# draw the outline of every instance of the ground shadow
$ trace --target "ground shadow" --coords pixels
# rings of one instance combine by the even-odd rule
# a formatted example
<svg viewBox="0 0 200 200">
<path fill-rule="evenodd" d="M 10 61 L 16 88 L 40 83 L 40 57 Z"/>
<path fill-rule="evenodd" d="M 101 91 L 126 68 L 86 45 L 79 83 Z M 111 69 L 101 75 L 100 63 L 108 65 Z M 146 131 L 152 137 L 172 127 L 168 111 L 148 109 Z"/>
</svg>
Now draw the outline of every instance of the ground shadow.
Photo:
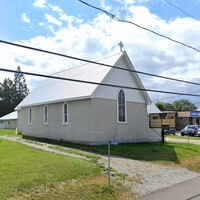
<svg viewBox="0 0 200 200">
<path fill-rule="evenodd" d="M 110 150 L 111 155 L 116 156 L 124 157 L 137 160 L 144 161 L 150 161 L 154 162 L 154 161 L 162 163 L 167 163 L 167 162 L 171 163 L 180 164 L 175 148 L 180 148 L 182 147 L 175 145 L 177 144 L 169 143 L 165 143 L 164 145 L 159 142 L 156 142 L 152 143 L 135 143 L 127 144 L 111 145 L 111 152 Z M 78 149 L 103 155 L 107 155 L 108 153 L 108 145 L 102 145 L 94 146 L 79 144 L 71 143 L 63 141 L 58 141 L 41 138 L 27 137 L 26 135 L 24 138 L 38 141 L 42 142 L 46 142 L 52 144 Z M 185 148 L 184 146 L 183 149 Z"/>
</svg>

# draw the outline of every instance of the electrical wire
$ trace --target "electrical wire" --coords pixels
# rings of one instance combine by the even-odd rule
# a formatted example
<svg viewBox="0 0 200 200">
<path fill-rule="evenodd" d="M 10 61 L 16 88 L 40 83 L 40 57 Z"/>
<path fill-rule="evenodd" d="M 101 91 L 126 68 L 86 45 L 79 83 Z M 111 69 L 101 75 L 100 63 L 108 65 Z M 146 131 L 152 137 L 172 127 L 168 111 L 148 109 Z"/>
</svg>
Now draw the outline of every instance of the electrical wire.
<svg viewBox="0 0 200 200">
<path fill-rule="evenodd" d="M 176 98 L 181 96 L 179 95 L 175 95 L 177 96 L 173 96 L 159 99 L 152 100 L 152 102 L 157 102 L 163 100 L 171 99 Z M 195 93 L 200 92 L 200 90 L 195 90 L 197 91 L 193 91 L 190 93 Z"/>
<path fill-rule="evenodd" d="M 20 71 L 21 74 L 35 76 L 39 77 L 55 79 L 69 81 L 82 83 L 89 84 L 104 86 L 111 87 L 119 88 L 123 89 L 127 89 L 141 91 L 151 92 L 158 93 L 172 94 L 177 95 L 189 96 L 200 97 L 200 95 L 195 94 L 183 93 L 167 91 L 155 90 L 151 89 L 139 88 L 126 86 L 110 84 L 100 83 L 91 81 L 87 81 L 75 79 L 68 78 L 55 76 L 50 75 L 46 75 L 37 73 L 26 72 L 24 71 Z M 16 70 L 4 69 L 6 68 L 0 68 L 0 72 L 1 71 L 12 73 L 20 73 Z"/>
<path fill-rule="evenodd" d="M 103 12 L 114 20 L 119 22 L 132 24 L 133 25 L 137 27 L 152 33 L 160 37 L 170 40 L 170 41 L 181 45 L 191 49 L 197 52 L 200 52 L 200 49 L 197 48 L 187 44 L 173 39 L 169 37 L 152 30 L 142 26 L 138 25 L 138 24 L 127 20 L 121 19 L 115 15 L 109 12 L 107 12 L 107 11 L 92 5 L 84 1 L 80 0 L 77 0 L 80 2 L 92 8 L 100 11 Z"/>
<path fill-rule="evenodd" d="M 31 50 L 36 51 L 53 55 L 58 56 L 59 56 L 76 60 L 81 61 L 98 65 L 100 65 L 116 69 L 126 71 L 132 72 L 140 74 L 154 77 L 168 80 L 173 81 L 185 83 L 189 84 L 196 85 L 200 86 L 200 83 L 194 82 L 178 79 L 157 75 L 150 73 L 143 72 L 135 70 L 124 68 L 111 65 L 98 62 L 89 60 L 87 59 L 80 58 L 72 56 L 59 53 L 46 50 L 41 49 L 28 46 L 14 43 L 3 40 L 0 40 L 0 44 L 1 43 L 14 46 Z"/>
<path fill-rule="evenodd" d="M 198 21 L 200 20 L 198 19 L 192 15 L 182 9 L 168 1 L 169 0 L 162 0 L 164 1 L 170 5 L 174 7 L 185 14 L 194 19 Z"/>
</svg>

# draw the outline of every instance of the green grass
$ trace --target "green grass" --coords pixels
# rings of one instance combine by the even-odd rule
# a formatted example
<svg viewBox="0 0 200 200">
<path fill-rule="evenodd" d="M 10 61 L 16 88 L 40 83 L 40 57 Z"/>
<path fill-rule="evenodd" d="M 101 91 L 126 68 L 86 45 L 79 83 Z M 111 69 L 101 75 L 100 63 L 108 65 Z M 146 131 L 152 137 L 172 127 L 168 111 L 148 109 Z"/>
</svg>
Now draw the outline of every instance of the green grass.
<svg viewBox="0 0 200 200">
<path fill-rule="evenodd" d="M 97 154 L 102 154 L 107 155 L 108 151 L 108 145 L 91 146 L 44 139 L 32 138 L 28 139 L 34 139 L 34 141 L 47 142 L 53 144 L 60 145 L 51 147 L 63 151 L 88 157 L 89 161 L 81 159 L 70 158 L 66 156 L 62 156 L 38 150 L 13 142 L 1 139 L 0 140 L 0 199 L 8 199 L 6 198 L 16 199 L 20 196 L 20 199 L 44 199 L 118 199 L 128 199 L 134 195 L 123 187 L 118 179 L 121 180 L 126 179 L 126 175 L 114 172 L 116 176 L 112 184 L 112 193 L 109 192 L 107 188 L 107 179 L 105 175 L 106 169 L 105 169 L 95 163 L 98 158 Z M 173 143 L 169 142 L 162 145 L 159 143 L 122 144 L 116 145 L 111 145 L 111 155 L 121 156 L 133 159 L 161 164 L 185 167 L 193 171 L 200 173 L 200 145 L 189 145 L 182 143 Z M 13 133 L 4 132 L 0 132 L 1 135 L 7 134 L 12 135 Z M 97 155 L 90 154 L 86 152 L 92 152 Z M 72 149 L 66 149 L 62 147 L 74 148 Z M 135 180 L 139 181 L 136 176 Z M 101 174 L 103 170 L 105 174 Z"/>
<path fill-rule="evenodd" d="M 74 149 L 64 148 L 60 146 L 49 146 L 49 148 L 55 149 L 60 151 L 68 153 L 73 154 L 79 155 L 87 158 L 91 160 L 92 162 L 97 163 L 97 162 L 100 157 L 101 156 L 98 156 L 94 154 L 88 153 L 84 151 L 76 150 Z"/>
<path fill-rule="evenodd" d="M 200 173 L 200 145 L 196 145 L 190 144 L 190 145 L 182 143 L 174 143 L 168 142 L 163 145 L 159 142 L 154 143 L 141 143 L 127 144 L 111 145 L 111 154 L 113 155 L 125 157 L 142 161 L 146 161 L 160 164 L 165 165 L 173 165 L 185 167 L 193 171 Z M 68 143 L 68 142 L 48 140 L 45 139 L 31 138 L 42 141 L 46 141 L 50 143 L 70 148 L 79 149 L 84 151 L 93 152 L 99 154 L 107 155 L 108 151 L 108 145 L 92 146 L 80 144 Z"/>
<path fill-rule="evenodd" d="M 77 199 L 107 199 L 117 199 L 120 193 L 124 199 L 134 196 L 128 190 L 123 187 L 120 181 L 112 182 L 112 194 L 107 189 L 107 179 L 105 175 L 101 173 L 101 168 L 100 166 L 85 160 L 72 158 L 47 152 L 40 150 L 34 149 L 24 145 L 6 140 L 0 138 L 0 199 Z"/>
<path fill-rule="evenodd" d="M 0 129 L 0 136 L 16 136 L 21 137 L 21 135 L 16 135 L 16 130 L 10 129 Z"/>
</svg>

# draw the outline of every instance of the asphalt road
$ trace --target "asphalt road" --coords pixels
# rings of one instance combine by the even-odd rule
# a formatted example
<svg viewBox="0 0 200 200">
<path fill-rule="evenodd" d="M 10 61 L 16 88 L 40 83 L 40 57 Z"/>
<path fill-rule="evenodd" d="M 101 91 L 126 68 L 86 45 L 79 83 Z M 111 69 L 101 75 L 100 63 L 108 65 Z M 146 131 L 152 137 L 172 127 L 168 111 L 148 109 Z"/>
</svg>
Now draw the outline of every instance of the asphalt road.
<svg viewBox="0 0 200 200">
<path fill-rule="evenodd" d="M 136 199 L 139 200 L 200 200 L 200 176 L 197 177 L 186 181 L 185 181 L 169 187 L 162 189 L 146 195 Z"/>
<path fill-rule="evenodd" d="M 184 143 L 188 143 L 189 142 L 191 144 L 195 144 L 200 145 L 200 140 L 189 139 L 189 141 L 187 136 L 182 136 L 184 137 L 179 139 L 177 138 L 171 138 L 167 137 L 166 136 L 165 141 L 173 142 Z"/>
<path fill-rule="evenodd" d="M 166 188 L 156 191 L 146 195 L 136 199 L 139 200 L 200 200 L 200 174 L 199 176 L 189 180 L 182 182 Z M 185 136 L 185 138 L 179 138 L 181 139 L 175 138 L 165 138 L 165 141 L 176 142 L 183 143 L 187 143 L 194 144 L 200 145 L 200 140 L 192 140 Z"/>
</svg>

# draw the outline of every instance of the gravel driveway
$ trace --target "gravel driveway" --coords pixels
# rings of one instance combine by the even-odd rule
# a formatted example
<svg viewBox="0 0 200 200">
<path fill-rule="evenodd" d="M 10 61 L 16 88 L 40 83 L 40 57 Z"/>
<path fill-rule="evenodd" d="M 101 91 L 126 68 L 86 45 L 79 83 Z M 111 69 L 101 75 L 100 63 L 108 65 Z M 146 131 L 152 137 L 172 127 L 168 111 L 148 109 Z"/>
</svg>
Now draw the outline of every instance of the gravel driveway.
<svg viewBox="0 0 200 200">
<path fill-rule="evenodd" d="M 184 168 L 174 167 L 167 167 L 156 164 L 151 164 L 151 163 L 134 160 L 120 157 L 110 157 L 110 167 L 114 169 L 119 173 L 122 173 L 127 175 L 123 183 L 130 188 L 131 188 L 134 193 L 137 193 L 138 196 L 144 195 L 151 192 L 158 190 L 165 187 L 171 186 L 177 183 L 199 176 L 200 174 L 192 172 Z M 15 137 L 0 136 L 0 138 L 7 139 L 17 142 L 39 149 L 50 152 L 78 158 L 86 159 L 85 157 L 72 154 L 66 153 L 56 150 L 49 148 L 50 144 L 42 143 L 41 142 L 41 146 L 39 142 L 35 143 L 32 143 L 29 141 Z M 106 167 L 107 167 L 108 157 L 102 156 L 98 162 Z"/>
<path fill-rule="evenodd" d="M 113 157 L 111 159 L 111 167 L 117 171 L 117 172 L 126 174 L 129 176 L 125 179 L 124 183 L 129 186 L 132 190 L 132 191 L 137 193 L 139 197 L 140 196 L 161 189 L 165 187 L 171 186 L 177 183 L 199 176 L 200 174 L 192 172 L 184 168 L 174 167 L 167 167 L 155 164 L 129 159 L 125 158 Z M 107 167 L 107 158 L 103 156 L 100 161 L 100 163 Z"/>
</svg>

